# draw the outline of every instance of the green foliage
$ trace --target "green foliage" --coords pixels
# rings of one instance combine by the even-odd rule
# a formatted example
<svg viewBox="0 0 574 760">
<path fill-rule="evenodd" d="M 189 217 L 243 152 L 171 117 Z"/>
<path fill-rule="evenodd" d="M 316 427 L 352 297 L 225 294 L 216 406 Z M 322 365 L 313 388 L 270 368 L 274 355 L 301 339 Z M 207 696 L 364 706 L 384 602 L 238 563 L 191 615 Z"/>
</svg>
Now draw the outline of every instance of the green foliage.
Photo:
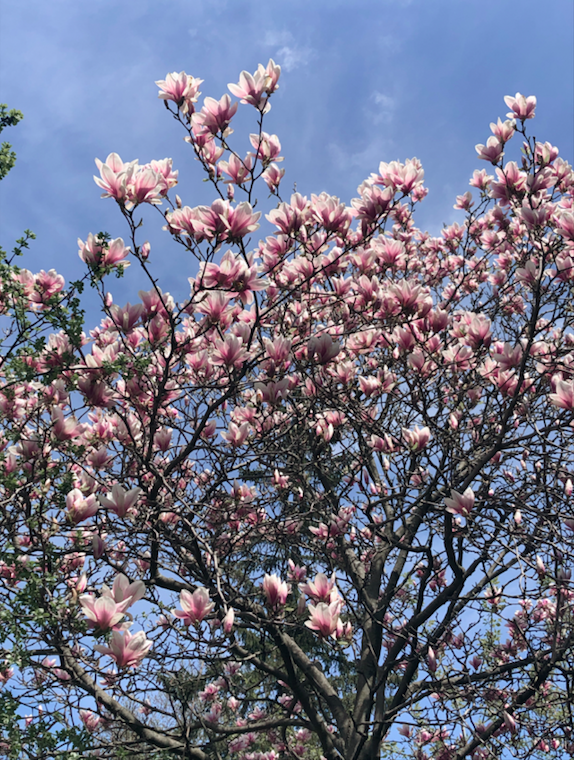
<svg viewBox="0 0 574 760">
<path fill-rule="evenodd" d="M 16 156 L 15 152 L 11 150 L 12 146 L 7 142 L 3 142 L 0 146 L 0 180 L 4 178 L 13 167 L 16 161 Z M 19 121 L 23 119 L 23 115 L 20 111 L 15 109 L 7 110 L 7 104 L 0 104 L 0 133 L 7 127 L 16 125 Z"/>
</svg>

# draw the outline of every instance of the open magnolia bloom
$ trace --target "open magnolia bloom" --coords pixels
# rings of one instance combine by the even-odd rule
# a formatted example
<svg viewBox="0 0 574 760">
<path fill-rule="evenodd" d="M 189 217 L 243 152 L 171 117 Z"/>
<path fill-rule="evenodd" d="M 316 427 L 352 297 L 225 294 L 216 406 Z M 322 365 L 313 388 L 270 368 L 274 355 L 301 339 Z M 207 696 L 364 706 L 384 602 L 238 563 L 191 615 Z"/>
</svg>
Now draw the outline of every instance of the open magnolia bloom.
<svg viewBox="0 0 574 760">
<path fill-rule="evenodd" d="M 147 654 L 154 643 L 147 639 L 143 630 L 133 635 L 128 631 L 112 631 L 110 642 L 110 646 L 97 645 L 93 648 L 102 654 L 107 655 L 113 659 L 119 668 L 137 667 L 141 661 Z"/>
</svg>

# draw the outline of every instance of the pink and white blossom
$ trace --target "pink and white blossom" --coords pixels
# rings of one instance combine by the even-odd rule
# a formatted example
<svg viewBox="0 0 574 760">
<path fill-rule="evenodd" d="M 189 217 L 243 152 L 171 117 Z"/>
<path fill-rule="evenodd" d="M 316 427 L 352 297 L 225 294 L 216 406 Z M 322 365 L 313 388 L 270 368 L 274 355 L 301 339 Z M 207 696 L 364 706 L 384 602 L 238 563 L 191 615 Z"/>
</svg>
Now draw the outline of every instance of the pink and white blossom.
<svg viewBox="0 0 574 760">
<path fill-rule="evenodd" d="M 106 496 L 99 496 L 100 505 L 114 512 L 118 517 L 122 518 L 126 517 L 129 513 L 134 511 L 135 506 L 142 491 L 140 487 L 135 487 L 129 490 L 124 489 L 120 484 L 116 484 L 112 487 L 112 491 Z"/>
<path fill-rule="evenodd" d="M 327 604 L 321 601 L 316 605 L 310 604 L 308 607 L 310 619 L 304 624 L 312 630 L 317 631 L 322 638 L 326 638 L 335 634 L 337 630 L 341 602 L 338 600 Z"/>
<path fill-rule="evenodd" d="M 276 574 L 270 575 L 266 573 L 262 586 L 266 599 L 268 605 L 272 608 L 285 605 L 288 596 L 290 592 L 290 586 L 285 582 Z"/>
<path fill-rule="evenodd" d="M 183 621 L 185 626 L 194 625 L 201 623 L 214 607 L 215 603 L 210 601 L 208 591 L 203 587 L 199 587 L 192 593 L 185 589 L 180 592 L 180 604 L 183 609 L 173 609 L 172 614 Z"/>
<path fill-rule="evenodd" d="M 121 669 L 131 667 L 137 667 L 145 657 L 153 645 L 152 641 L 147 639 L 144 632 L 140 631 L 135 634 L 131 634 L 128 630 L 122 631 L 116 631 L 114 630 L 111 635 L 109 646 L 101 645 L 95 645 L 94 648 L 97 652 L 111 657 L 116 663 L 117 667 Z"/>
<path fill-rule="evenodd" d="M 459 515 L 468 519 L 474 506 L 475 498 L 473 490 L 469 487 L 461 494 L 453 489 L 451 489 L 451 498 L 445 498 L 446 511 L 454 515 Z"/>
</svg>

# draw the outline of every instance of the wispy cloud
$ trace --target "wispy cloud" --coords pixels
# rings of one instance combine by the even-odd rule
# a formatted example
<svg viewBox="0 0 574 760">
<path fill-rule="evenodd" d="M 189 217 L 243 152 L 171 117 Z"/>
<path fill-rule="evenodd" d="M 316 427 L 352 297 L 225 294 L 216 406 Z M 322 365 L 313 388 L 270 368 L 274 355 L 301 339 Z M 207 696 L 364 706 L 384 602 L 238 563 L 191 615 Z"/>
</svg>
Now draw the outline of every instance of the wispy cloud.
<svg viewBox="0 0 574 760">
<path fill-rule="evenodd" d="M 288 72 L 289 72 L 300 66 L 304 66 L 316 55 L 312 48 L 305 46 L 296 43 L 293 35 L 289 31 L 283 30 L 271 30 L 266 33 L 264 40 L 264 44 L 269 47 L 275 48 L 274 57 L 279 64 Z"/>
<path fill-rule="evenodd" d="M 397 106 L 397 100 L 392 96 L 378 91 L 374 91 L 369 99 L 369 106 L 365 107 L 366 115 L 376 124 L 390 123 L 394 118 Z"/>
</svg>

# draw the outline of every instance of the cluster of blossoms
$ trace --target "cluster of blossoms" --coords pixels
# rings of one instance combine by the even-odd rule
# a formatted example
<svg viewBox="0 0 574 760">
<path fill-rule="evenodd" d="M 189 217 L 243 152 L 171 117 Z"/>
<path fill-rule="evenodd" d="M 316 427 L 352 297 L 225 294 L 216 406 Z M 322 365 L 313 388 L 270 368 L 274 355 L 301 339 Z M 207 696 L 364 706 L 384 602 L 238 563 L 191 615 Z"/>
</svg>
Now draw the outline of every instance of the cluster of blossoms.
<svg viewBox="0 0 574 760">
<path fill-rule="evenodd" d="M 0 573 L 4 608 L 34 607 L 28 619 L 7 625 L 0 682 L 59 706 L 29 720 L 25 732 L 46 719 L 82 725 L 97 751 L 109 751 L 115 732 L 144 741 L 146 748 L 204 760 L 220 746 L 235 760 L 275 760 L 280 757 L 374 760 L 394 750 L 397 730 L 405 756 L 426 760 L 574 754 L 566 704 L 573 685 L 565 664 L 573 657 L 574 423 L 574 173 L 552 145 L 528 138 L 524 123 L 534 117 L 535 98 L 507 98 L 509 120 L 490 125 L 493 133 L 477 154 L 495 167 L 496 176 L 477 170 L 455 205 L 464 217 L 433 236 L 416 228 L 413 213 L 427 193 L 419 160 L 381 162 L 348 204 L 326 193 L 281 197 L 281 141 L 261 127 L 281 72 L 272 60 L 228 89 L 258 114 L 260 132 L 249 135 L 250 151 L 239 154 L 229 144 L 237 104 L 228 94 L 199 102 L 201 80 L 180 72 L 157 83 L 166 106 L 180 125 L 216 196 L 208 205 L 188 206 L 169 193 L 178 181 L 170 160 L 124 163 L 115 152 L 99 165 L 98 187 L 117 202 L 131 229 L 129 241 L 90 235 L 78 244 L 89 282 L 101 294 L 103 319 L 88 335 L 63 328 L 28 346 L 16 316 L 26 310 L 37 317 L 74 302 L 57 273 L 13 271 L 2 285 L 3 315 L 14 316 L 14 341 L 2 344 L 0 472 L 4 518 Z M 164 293 L 153 275 L 149 243 L 139 243 L 139 206 L 166 204 L 161 221 L 168 238 L 200 260 L 180 294 Z M 150 280 L 138 303 L 119 306 L 103 286 L 105 276 L 132 263 Z M 271 193 L 270 208 L 254 212 L 259 179 Z M 523 138 L 521 163 L 502 159 L 518 134 Z M 269 234 L 251 249 L 251 235 L 266 222 Z"/>
<path fill-rule="evenodd" d="M 177 183 L 178 172 L 172 170 L 172 159 L 155 160 L 146 165 L 140 166 L 137 160 L 125 163 L 117 153 L 111 153 L 104 162 L 96 158 L 96 164 L 100 172 L 100 177 L 94 177 L 95 183 L 104 190 L 102 198 L 113 198 L 129 210 L 142 203 L 149 203 L 155 205 L 160 205 L 170 189 L 174 187 Z"/>
</svg>

